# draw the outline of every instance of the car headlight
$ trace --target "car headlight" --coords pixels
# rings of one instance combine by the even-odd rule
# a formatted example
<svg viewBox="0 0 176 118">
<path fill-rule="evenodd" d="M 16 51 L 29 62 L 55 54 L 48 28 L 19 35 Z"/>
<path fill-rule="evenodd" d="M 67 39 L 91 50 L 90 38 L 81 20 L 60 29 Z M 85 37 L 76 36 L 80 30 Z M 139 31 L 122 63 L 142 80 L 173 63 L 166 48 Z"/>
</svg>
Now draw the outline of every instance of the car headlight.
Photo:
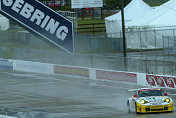
<svg viewBox="0 0 176 118">
<path fill-rule="evenodd" d="M 169 103 L 171 101 L 169 100 L 171 99 L 167 98 L 163 101 Z"/>
<path fill-rule="evenodd" d="M 142 99 L 140 102 L 143 104 L 149 103 L 147 101 Z"/>
</svg>

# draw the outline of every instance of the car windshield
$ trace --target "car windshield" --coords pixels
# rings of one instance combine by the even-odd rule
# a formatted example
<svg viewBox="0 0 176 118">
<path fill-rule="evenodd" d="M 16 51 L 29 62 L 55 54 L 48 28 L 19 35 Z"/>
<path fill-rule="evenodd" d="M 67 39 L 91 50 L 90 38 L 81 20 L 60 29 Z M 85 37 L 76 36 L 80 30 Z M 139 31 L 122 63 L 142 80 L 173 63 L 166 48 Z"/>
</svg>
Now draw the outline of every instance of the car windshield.
<svg viewBox="0 0 176 118">
<path fill-rule="evenodd" d="M 142 97 L 151 96 L 165 96 L 163 91 L 157 90 L 144 90 L 146 91 L 141 91 L 138 93 L 138 97 Z"/>
</svg>

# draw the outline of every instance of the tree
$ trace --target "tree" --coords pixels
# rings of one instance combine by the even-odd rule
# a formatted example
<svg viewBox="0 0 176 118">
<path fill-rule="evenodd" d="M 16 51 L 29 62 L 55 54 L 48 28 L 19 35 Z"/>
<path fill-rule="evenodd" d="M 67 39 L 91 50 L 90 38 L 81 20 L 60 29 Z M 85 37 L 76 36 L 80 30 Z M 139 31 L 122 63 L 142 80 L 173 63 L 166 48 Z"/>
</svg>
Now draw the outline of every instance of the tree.
<svg viewBox="0 0 176 118">
<path fill-rule="evenodd" d="M 114 9 L 121 8 L 122 4 L 121 5 L 122 1 L 122 0 L 104 0 L 105 4 L 105 7 L 109 9 Z M 131 0 L 123 0 L 124 3 L 124 7 L 128 4 L 129 4 L 130 1 L 131 3 Z"/>
</svg>

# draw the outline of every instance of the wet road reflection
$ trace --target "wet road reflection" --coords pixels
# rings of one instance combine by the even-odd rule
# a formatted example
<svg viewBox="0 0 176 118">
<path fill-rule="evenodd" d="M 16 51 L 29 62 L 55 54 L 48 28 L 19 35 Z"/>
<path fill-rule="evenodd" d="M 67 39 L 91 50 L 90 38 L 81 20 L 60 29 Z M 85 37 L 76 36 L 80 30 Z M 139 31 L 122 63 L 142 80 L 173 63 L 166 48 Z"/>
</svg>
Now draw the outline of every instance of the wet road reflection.
<svg viewBox="0 0 176 118">
<path fill-rule="evenodd" d="M 137 86 L 132 84 L 113 82 L 107 82 L 91 80 L 83 78 L 65 76 L 57 75 L 44 75 L 31 73 L 9 72 L 0 70 L 0 114 L 2 114 L 19 118 L 135 118 L 133 117 L 140 118 L 171 118 L 176 117 L 175 112 L 171 113 L 149 114 L 138 114 L 128 113 L 126 103 L 128 98 L 131 94 L 126 90 L 136 88 Z M 176 96 L 172 96 L 172 97 L 176 103 Z M 172 91 L 173 93 L 176 91 Z"/>
</svg>

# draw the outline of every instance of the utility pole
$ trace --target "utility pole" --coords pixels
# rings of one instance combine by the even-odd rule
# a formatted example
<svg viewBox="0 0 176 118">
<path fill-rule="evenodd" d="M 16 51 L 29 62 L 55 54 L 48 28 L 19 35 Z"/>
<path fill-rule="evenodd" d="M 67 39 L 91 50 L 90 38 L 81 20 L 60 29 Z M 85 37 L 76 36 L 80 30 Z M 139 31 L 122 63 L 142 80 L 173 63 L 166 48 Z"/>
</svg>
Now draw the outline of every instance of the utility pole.
<svg viewBox="0 0 176 118">
<path fill-rule="evenodd" d="M 121 8 L 121 13 L 122 27 L 123 41 L 123 54 L 125 58 L 126 56 L 126 44 L 125 31 L 125 26 L 124 13 L 124 4 L 123 0 L 121 0 L 121 5 L 122 3 Z"/>
<path fill-rule="evenodd" d="M 124 71 L 127 71 L 127 64 L 126 51 L 126 44 L 125 31 L 125 25 L 124 12 L 124 4 L 123 0 L 121 0 L 121 5 L 122 3 L 121 8 L 121 15 L 122 19 L 121 17 L 122 23 L 122 27 L 123 41 L 123 49 L 124 63 Z"/>
<path fill-rule="evenodd" d="M 54 10 L 56 10 L 56 5 L 55 0 L 54 1 Z"/>
</svg>

